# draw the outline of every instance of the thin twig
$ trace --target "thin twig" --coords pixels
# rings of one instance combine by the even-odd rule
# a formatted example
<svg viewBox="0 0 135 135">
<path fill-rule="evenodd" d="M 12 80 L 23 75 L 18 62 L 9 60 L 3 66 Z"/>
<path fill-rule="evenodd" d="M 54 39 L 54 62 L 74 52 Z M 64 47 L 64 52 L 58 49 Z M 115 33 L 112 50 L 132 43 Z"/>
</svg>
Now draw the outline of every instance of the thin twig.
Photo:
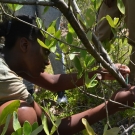
<svg viewBox="0 0 135 135">
<path fill-rule="evenodd" d="M 0 0 L 1 3 L 5 3 L 14 4 L 27 5 L 35 5 L 48 6 L 54 6 L 54 2 L 50 1 L 43 1 L 45 0 L 41 1 L 42 0 L 38 1 L 39 0 L 35 1 L 32 1 L 28 0 L 30 1 L 26 0 Z"/>
<path fill-rule="evenodd" d="M 101 62 L 102 65 L 112 74 L 113 74 L 116 79 L 123 87 L 127 87 L 127 85 L 119 72 L 119 71 L 106 62 L 103 57 L 100 56 L 99 53 L 96 52 L 94 47 L 93 46 L 89 41 L 86 35 L 86 34 L 79 23 L 78 24 L 77 20 L 70 9 L 68 7 L 66 3 L 62 0 L 51 0 L 51 2 L 53 2 L 55 7 L 57 7 L 63 14 L 67 19 L 73 28 L 80 39 L 84 45 L 87 49 L 88 52 L 94 57 L 95 57 L 96 60 Z M 7 0 L 0 0 L 0 2 L 7 3 L 5 2 L 10 3 L 16 3 L 17 5 L 17 1 L 19 5 L 20 4 L 24 2 L 25 1 L 15 0 L 11 0 L 13 1 Z M 34 4 L 36 5 L 40 4 L 40 1 L 39 1 Z M 43 1 L 41 1 L 44 6 L 45 2 Z M 35 3 L 31 3 L 30 1 L 29 5 Z"/>
<path fill-rule="evenodd" d="M 131 126 L 124 130 L 124 132 L 120 135 L 124 135 L 130 131 L 134 126 L 135 128 L 135 123 L 131 125 Z"/>
<path fill-rule="evenodd" d="M 106 113 L 107 123 L 110 128 L 111 128 L 110 124 L 109 123 L 109 116 L 108 112 L 107 103 L 105 96 L 105 92 L 102 85 L 102 81 L 100 80 L 101 89 L 103 92 L 104 101 L 105 105 Z"/>
<path fill-rule="evenodd" d="M 5 11 L 2 5 L 0 3 L 0 6 L 4 14 L 10 17 L 22 22 L 33 27 L 38 28 L 38 29 L 43 31 L 43 32 L 47 34 L 51 37 L 57 40 L 58 41 L 63 43 L 69 46 L 79 49 L 86 50 L 85 48 L 78 47 L 74 45 L 68 43 L 55 37 L 51 34 L 46 31 L 42 28 L 37 27 L 37 26 L 30 23 L 24 21 L 20 19 L 15 16 L 13 16 L 9 14 L 6 12 Z"/>
<path fill-rule="evenodd" d="M 110 99 L 106 100 L 116 104 L 123 106 L 123 107 L 135 110 L 135 108 L 132 107 L 121 103 L 115 101 Z M 80 91 L 89 96 L 91 96 L 99 99 L 104 100 L 104 98 L 93 94 L 91 94 L 80 89 L 79 88 Z"/>
</svg>

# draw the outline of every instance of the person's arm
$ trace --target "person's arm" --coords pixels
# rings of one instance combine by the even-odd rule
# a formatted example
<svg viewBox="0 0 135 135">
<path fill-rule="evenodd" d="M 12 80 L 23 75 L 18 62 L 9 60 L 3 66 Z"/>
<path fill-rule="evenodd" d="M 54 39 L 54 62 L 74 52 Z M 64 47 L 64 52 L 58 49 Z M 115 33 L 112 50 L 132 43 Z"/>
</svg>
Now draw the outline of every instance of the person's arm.
<svg viewBox="0 0 135 135">
<path fill-rule="evenodd" d="M 81 86 L 84 84 L 84 77 L 83 77 L 79 79 L 77 77 L 77 73 L 66 74 L 62 74 L 52 75 L 45 72 L 43 73 L 41 73 L 39 77 L 35 78 L 33 78 L 25 74 L 23 74 L 20 76 L 31 82 L 43 88 L 47 89 L 51 91 L 57 92 L 58 91 L 66 90 Z M 114 80 L 113 76 L 108 73 L 106 69 L 101 69 L 103 70 L 98 70 L 91 72 L 89 72 L 89 78 L 93 77 L 96 73 L 100 73 L 102 75 L 102 79 L 109 80 Z M 128 73 L 130 72 L 130 70 L 127 66 L 119 64 L 115 64 L 115 65 L 121 72 L 123 76 Z"/>
<path fill-rule="evenodd" d="M 106 118 L 107 114 L 106 111 L 106 107 L 107 105 L 108 115 L 111 115 L 119 111 L 123 111 L 123 110 L 127 109 L 127 108 L 115 103 L 113 103 L 109 101 L 107 101 L 105 106 L 105 103 L 103 103 L 96 107 L 92 108 L 80 113 L 67 117 L 63 119 L 62 120 L 60 125 L 58 129 L 60 135 L 72 135 L 84 129 L 84 125 L 82 123 L 82 118 L 83 118 L 87 119 L 88 123 L 91 125 L 100 120 L 104 118 Z M 128 106 L 133 106 L 135 101 L 135 87 L 129 87 L 127 88 L 123 88 L 118 91 L 114 94 L 113 95 L 111 99 L 117 102 L 119 102 L 123 104 L 127 105 L 128 102 Z M 57 134 L 58 133 L 54 134 L 57 135 Z"/>
<path fill-rule="evenodd" d="M 77 73 L 65 74 L 60 74 L 52 75 L 45 72 L 43 73 L 41 73 L 39 77 L 35 78 L 33 78 L 25 74 L 21 74 L 21 78 L 22 77 L 35 84 L 41 87 L 49 90 L 55 92 L 59 91 L 66 90 L 81 86 L 85 83 L 82 82 L 84 82 L 83 77 L 79 79 L 77 77 Z M 95 71 L 89 73 L 89 78 L 90 78 L 97 72 Z"/>
</svg>

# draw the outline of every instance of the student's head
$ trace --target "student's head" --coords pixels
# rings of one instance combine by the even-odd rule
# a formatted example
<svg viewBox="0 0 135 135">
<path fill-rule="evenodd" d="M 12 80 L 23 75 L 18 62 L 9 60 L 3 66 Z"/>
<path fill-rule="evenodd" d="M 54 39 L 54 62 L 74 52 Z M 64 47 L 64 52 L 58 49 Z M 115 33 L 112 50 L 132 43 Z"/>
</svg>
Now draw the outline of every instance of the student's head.
<svg viewBox="0 0 135 135">
<path fill-rule="evenodd" d="M 20 20 L 13 18 L 9 20 L 7 20 L 0 24 L 0 37 L 5 37 L 5 41 L 4 54 L 8 57 L 6 58 L 11 59 L 13 58 L 9 58 L 8 55 L 13 54 L 9 57 L 14 57 L 15 61 L 17 58 L 20 59 L 20 60 L 20 62 L 24 62 L 20 65 L 16 65 L 16 67 L 11 64 L 14 62 L 10 62 L 9 65 L 11 68 L 11 69 L 15 71 L 17 68 L 17 73 L 18 71 L 19 67 L 21 72 L 21 70 L 25 72 L 26 72 L 31 75 L 34 76 L 38 75 L 39 73 L 44 71 L 44 68 L 47 64 L 49 52 L 49 50 L 45 49 L 44 49 L 38 44 L 37 39 L 38 38 L 43 41 L 44 39 L 39 29 L 25 23 L 23 22 L 26 22 L 33 25 L 36 25 L 35 18 L 33 18 L 26 16 L 17 16 Z M 6 60 L 6 61 L 8 65 L 8 60 Z"/>
</svg>

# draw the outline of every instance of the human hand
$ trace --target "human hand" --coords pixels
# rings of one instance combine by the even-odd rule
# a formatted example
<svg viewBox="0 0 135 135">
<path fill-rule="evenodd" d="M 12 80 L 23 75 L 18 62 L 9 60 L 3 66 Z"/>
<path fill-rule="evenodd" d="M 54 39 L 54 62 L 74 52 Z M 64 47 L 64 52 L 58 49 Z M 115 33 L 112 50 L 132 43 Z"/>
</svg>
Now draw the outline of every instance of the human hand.
<svg viewBox="0 0 135 135">
<path fill-rule="evenodd" d="M 123 77 L 125 78 L 127 74 L 128 75 L 130 72 L 130 68 L 129 70 L 128 66 L 120 64 L 121 63 L 118 63 L 114 64 L 117 70 L 119 70 Z M 108 70 L 103 68 L 99 70 L 102 70 L 100 71 L 102 76 L 102 79 L 105 80 L 112 80 L 116 79 L 112 76 L 114 75 L 112 75 L 107 71 Z"/>
<path fill-rule="evenodd" d="M 127 88 L 121 88 L 112 95 L 111 100 L 116 101 L 114 102 L 118 102 L 122 104 L 126 105 L 125 107 L 123 106 L 119 104 L 113 102 L 109 102 L 109 107 L 111 108 L 109 109 L 114 108 L 118 111 L 122 109 L 128 109 L 126 107 L 126 106 L 130 106 L 134 106 L 135 98 L 135 86 L 128 85 Z"/>
</svg>

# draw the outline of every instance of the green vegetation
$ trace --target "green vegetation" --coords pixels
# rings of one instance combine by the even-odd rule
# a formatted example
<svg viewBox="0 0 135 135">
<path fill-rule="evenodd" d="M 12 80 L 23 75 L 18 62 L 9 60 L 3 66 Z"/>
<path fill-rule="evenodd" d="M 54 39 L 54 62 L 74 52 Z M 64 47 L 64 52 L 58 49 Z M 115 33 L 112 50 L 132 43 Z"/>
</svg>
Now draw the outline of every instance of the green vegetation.
<svg viewBox="0 0 135 135">
<path fill-rule="evenodd" d="M 0 125 L 5 124 L 3 130 L 2 135 L 4 135 L 8 126 L 10 117 L 13 115 L 13 123 L 15 132 L 11 135 L 19 135 L 23 134 L 26 135 L 31 134 L 29 135 L 34 135 L 38 134 L 41 130 L 45 130 L 46 134 L 49 135 L 54 134 L 52 133 L 58 129 L 56 128 L 60 125 L 61 118 L 71 115 L 96 106 L 104 101 L 97 97 L 104 97 L 104 93 L 107 100 L 109 99 L 113 92 L 121 86 L 115 81 L 102 81 L 98 82 L 95 80 L 96 74 L 92 79 L 88 79 L 87 72 L 94 70 L 100 67 L 100 66 L 90 53 L 89 54 L 82 44 L 81 40 L 77 36 L 74 30 L 71 26 L 66 20 L 63 15 L 62 19 L 66 29 L 65 31 L 62 29 L 56 32 L 55 25 L 56 21 L 54 21 L 46 31 L 52 35 L 48 35 L 43 29 L 42 34 L 47 38 L 44 43 L 39 40 L 38 41 L 43 47 L 48 48 L 55 54 L 56 48 L 55 46 L 58 41 L 52 37 L 57 38 L 62 41 L 59 42 L 61 49 L 65 56 L 65 65 L 68 73 L 73 72 L 78 72 L 78 78 L 85 74 L 85 81 L 84 79 L 85 85 L 82 87 L 76 88 L 73 90 L 65 91 L 68 99 L 68 104 L 56 104 L 57 94 L 43 89 L 36 86 L 34 88 L 40 90 L 33 95 L 35 99 L 44 109 L 46 111 L 50 114 L 50 117 L 54 126 L 49 133 L 46 122 L 46 117 L 43 115 L 42 120 L 43 125 L 39 125 L 35 122 L 32 126 L 26 121 L 22 127 L 20 125 L 18 120 L 16 111 L 19 105 L 19 101 L 16 101 L 12 104 L 8 106 L 8 111 L 10 107 L 11 108 L 9 113 L 5 108 L 0 116 Z M 123 19 L 116 18 L 113 20 L 109 15 L 102 19 L 107 19 L 112 29 L 114 36 L 111 41 L 107 41 L 103 43 L 104 47 L 112 59 L 114 63 L 128 64 L 131 47 L 128 45 L 127 40 L 124 35 L 124 26 Z M 79 0 L 77 2 L 82 13 L 81 14 L 77 14 L 77 18 L 80 22 L 84 28 L 90 43 L 92 38 L 92 33 L 96 25 L 96 15 L 99 7 L 101 3 L 101 0 L 87 0 L 83 1 Z M 108 131 L 108 124 L 106 119 L 101 122 L 104 128 L 103 135 L 117 135 L 120 130 L 116 127 L 116 123 L 121 120 L 128 116 L 131 117 L 135 115 L 132 110 L 119 113 L 109 118 L 109 123 L 111 127 L 115 127 Z M 81 119 L 86 128 L 87 129 L 76 135 L 94 135 L 95 126 L 96 127 L 100 126 L 97 123 L 91 127 L 90 126 L 85 119 Z M 19 10 L 22 6 L 13 4 L 15 5 L 8 4 L 9 8 L 14 11 Z M 42 20 L 39 18 L 37 18 L 38 25 L 42 30 Z M 53 73 L 51 67 L 49 66 L 45 72 Z M 57 53 L 57 60 L 59 60 L 62 56 Z M 120 10 L 124 13 L 124 8 L 119 5 Z M 60 35 L 64 32 L 64 36 Z M 64 22 L 67 22 L 66 25 Z M 121 2 L 120 0 L 117 2 Z"/>
</svg>

